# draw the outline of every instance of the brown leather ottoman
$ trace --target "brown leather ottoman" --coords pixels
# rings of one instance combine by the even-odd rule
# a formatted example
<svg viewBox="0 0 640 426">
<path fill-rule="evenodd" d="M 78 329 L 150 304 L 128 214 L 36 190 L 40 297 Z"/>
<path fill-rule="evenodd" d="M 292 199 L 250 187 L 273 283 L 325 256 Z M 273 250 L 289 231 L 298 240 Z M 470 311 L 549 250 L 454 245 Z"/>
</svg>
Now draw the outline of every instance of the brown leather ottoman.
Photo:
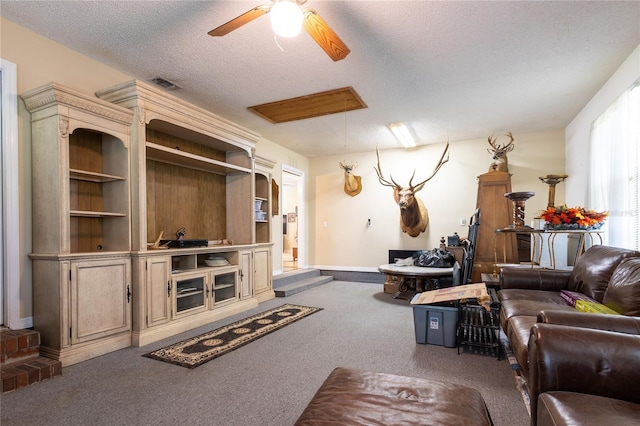
<svg viewBox="0 0 640 426">
<path fill-rule="evenodd" d="M 325 424 L 344 425 L 493 425 L 491 418 L 481 394 L 473 388 L 439 381 L 363 371 L 338 367 L 334 369 L 318 390 L 295 424 L 300 425 L 320 425 Z"/>
</svg>

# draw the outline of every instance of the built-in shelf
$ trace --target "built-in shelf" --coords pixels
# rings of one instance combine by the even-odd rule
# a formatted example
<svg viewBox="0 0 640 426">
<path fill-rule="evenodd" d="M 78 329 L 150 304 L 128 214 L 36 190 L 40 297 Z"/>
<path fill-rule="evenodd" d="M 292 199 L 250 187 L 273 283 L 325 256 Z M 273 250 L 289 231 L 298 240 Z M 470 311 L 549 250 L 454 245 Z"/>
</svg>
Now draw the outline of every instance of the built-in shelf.
<svg viewBox="0 0 640 426">
<path fill-rule="evenodd" d="M 164 163 L 206 172 L 224 175 L 236 173 L 251 173 L 251 169 L 193 154 L 146 141 L 146 154 L 148 159 Z"/>
<path fill-rule="evenodd" d="M 133 289 L 131 260 L 130 195 L 130 138 L 134 111 L 54 83 L 50 83 L 22 94 L 26 109 L 31 113 L 31 183 L 33 194 L 31 223 L 34 239 L 32 246 L 32 266 L 37 285 L 33 285 L 33 327 L 42 336 L 40 355 L 62 361 L 63 367 L 131 345 L 132 303 L 137 296 Z"/>
<path fill-rule="evenodd" d="M 104 183 L 102 182 L 119 181 L 123 181 L 127 179 L 124 177 L 112 175 L 81 170 L 75 169 L 69 169 L 69 175 L 70 179 L 80 180 L 84 181 L 95 182 Z"/>
<path fill-rule="evenodd" d="M 214 290 L 221 290 L 227 288 L 234 287 L 235 285 L 234 283 L 231 283 L 227 284 L 222 284 L 216 285 L 214 286 Z"/>
<path fill-rule="evenodd" d="M 191 296 L 198 294 L 202 294 L 204 292 L 201 290 L 194 290 L 190 291 L 179 291 L 176 297 L 179 298 L 181 298 Z"/>
</svg>

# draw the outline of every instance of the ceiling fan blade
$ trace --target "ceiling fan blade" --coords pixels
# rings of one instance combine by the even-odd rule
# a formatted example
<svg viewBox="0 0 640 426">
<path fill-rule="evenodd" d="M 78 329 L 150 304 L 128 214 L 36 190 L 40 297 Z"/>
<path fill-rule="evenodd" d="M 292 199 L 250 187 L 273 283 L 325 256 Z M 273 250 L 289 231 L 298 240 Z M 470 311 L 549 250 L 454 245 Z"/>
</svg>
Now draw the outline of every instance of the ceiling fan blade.
<svg viewBox="0 0 640 426">
<path fill-rule="evenodd" d="M 209 36 L 223 36 L 236 29 L 267 13 L 270 9 L 272 5 L 262 5 L 254 8 L 218 27 L 208 32 Z"/>
<path fill-rule="evenodd" d="M 303 11 L 304 15 L 303 26 L 307 32 L 316 42 L 334 61 L 338 61 L 344 59 L 351 51 L 338 36 L 329 26 L 317 13 L 316 11 L 310 8 L 307 8 Z"/>
</svg>

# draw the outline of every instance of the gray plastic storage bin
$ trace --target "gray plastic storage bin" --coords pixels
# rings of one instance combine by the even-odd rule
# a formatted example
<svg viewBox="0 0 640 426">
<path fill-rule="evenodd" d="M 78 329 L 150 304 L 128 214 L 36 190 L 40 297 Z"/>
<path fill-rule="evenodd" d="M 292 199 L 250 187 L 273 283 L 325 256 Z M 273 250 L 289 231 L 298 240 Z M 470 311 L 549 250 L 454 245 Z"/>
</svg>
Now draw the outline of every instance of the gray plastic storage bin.
<svg viewBox="0 0 640 426">
<path fill-rule="evenodd" d="M 413 311 L 416 341 L 418 344 L 428 344 L 439 345 L 447 347 L 457 347 L 457 341 L 458 308 L 454 302 L 444 302 L 439 304 L 419 305 L 413 305 Z"/>
</svg>

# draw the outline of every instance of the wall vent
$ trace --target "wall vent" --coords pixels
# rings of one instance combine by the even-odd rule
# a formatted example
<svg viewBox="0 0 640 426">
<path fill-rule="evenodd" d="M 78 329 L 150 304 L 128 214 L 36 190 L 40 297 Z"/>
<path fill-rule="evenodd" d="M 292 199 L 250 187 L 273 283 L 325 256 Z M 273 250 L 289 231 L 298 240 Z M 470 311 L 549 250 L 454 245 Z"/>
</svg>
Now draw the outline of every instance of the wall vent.
<svg viewBox="0 0 640 426">
<path fill-rule="evenodd" d="M 162 87 L 167 90 L 176 90 L 181 88 L 176 84 L 166 79 L 159 77 L 157 77 L 150 80 L 154 83 Z"/>
</svg>

